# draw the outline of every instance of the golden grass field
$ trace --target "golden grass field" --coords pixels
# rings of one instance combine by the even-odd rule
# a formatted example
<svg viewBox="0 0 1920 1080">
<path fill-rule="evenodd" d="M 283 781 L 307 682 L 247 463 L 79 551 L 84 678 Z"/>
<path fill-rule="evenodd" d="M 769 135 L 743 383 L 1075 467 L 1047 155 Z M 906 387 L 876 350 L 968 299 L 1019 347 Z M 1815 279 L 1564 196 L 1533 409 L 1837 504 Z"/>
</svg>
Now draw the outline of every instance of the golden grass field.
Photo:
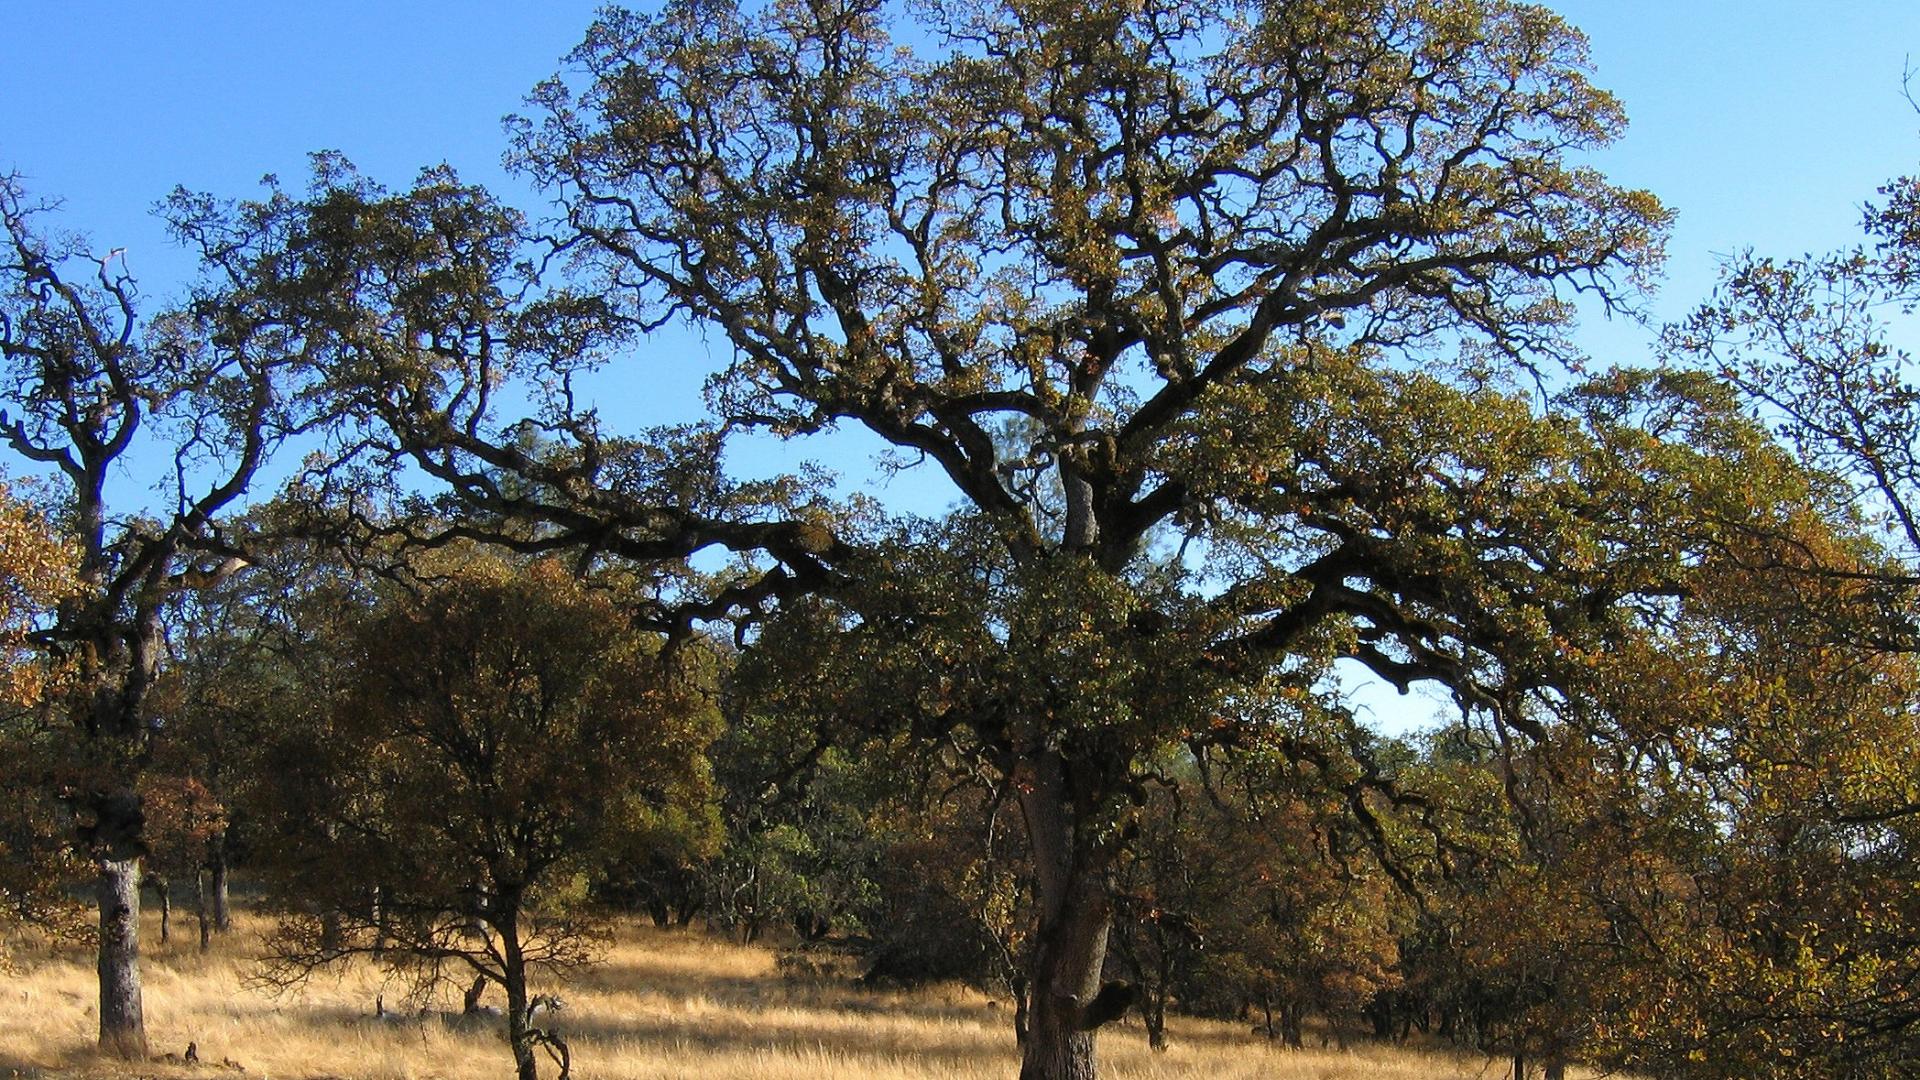
<svg viewBox="0 0 1920 1080">
<path fill-rule="evenodd" d="M 1009 1078 L 1018 1071 L 1009 1013 L 975 992 L 957 987 L 909 993 L 873 993 L 842 984 L 783 980 L 769 950 L 735 946 L 703 935 L 624 926 L 604 963 L 553 987 L 567 1002 L 559 1025 L 571 1045 L 578 1080 L 697 1078 L 704 1080 Z M 380 1019 L 373 1014 L 377 995 L 392 1007 L 404 994 L 366 966 L 318 977 L 297 992 L 276 995 L 249 980 L 264 920 L 245 917 L 204 956 L 187 924 L 168 946 L 157 946 L 157 923 L 145 938 L 145 1005 L 153 1053 L 179 1055 L 194 1041 L 202 1064 L 111 1062 L 92 1053 L 94 984 L 91 959 L 83 953 L 30 942 L 13 953 L 16 972 L 0 981 L 0 1077 L 70 1080 L 211 1077 L 367 1080 L 479 1080 L 511 1075 L 511 1058 L 499 1030 L 441 1018 Z M 1103 1076 L 1144 1080 L 1505 1080 L 1505 1063 L 1447 1053 L 1361 1045 L 1351 1051 L 1275 1049 L 1240 1025 L 1174 1019 L 1170 1051 L 1151 1053 L 1137 1020 L 1108 1029 L 1101 1041 Z"/>
</svg>

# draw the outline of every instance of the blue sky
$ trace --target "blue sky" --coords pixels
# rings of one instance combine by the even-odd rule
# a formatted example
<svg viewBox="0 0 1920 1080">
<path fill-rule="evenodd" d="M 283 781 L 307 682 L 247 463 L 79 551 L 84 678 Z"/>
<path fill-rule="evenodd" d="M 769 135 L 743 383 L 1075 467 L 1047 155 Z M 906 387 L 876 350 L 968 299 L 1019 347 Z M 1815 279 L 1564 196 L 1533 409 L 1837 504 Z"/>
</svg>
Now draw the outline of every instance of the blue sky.
<svg viewBox="0 0 1920 1080">
<path fill-rule="evenodd" d="M 267 171 L 298 181 L 312 149 L 340 149 L 376 177 L 401 185 L 421 166 L 446 159 L 472 179 L 499 183 L 500 120 L 580 37 L 596 6 L 587 0 L 282 3 L 77 1 L 15 5 L 0 52 L 0 166 L 26 173 L 35 189 L 67 200 L 70 224 L 94 234 L 104 247 L 127 246 L 133 268 L 157 288 L 185 268 L 146 210 L 174 185 L 244 196 Z M 1557 0 L 1551 5 L 1592 36 L 1599 83 L 1621 95 L 1634 122 L 1626 139 L 1599 159 L 1616 179 L 1650 188 L 1681 212 L 1659 313 L 1677 315 L 1710 285 L 1715 256 L 1749 246 L 1789 254 L 1844 242 L 1874 186 L 1920 162 L 1920 120 L 1898 93 L 1908 56 L 1920 57 L 1920 4 L 1907 0 L 1835 0 L 1821 5 L 1775 0 Z M 1612 347 L 1618 335 L 1595 328 L 1594 344 Z"/>
<path fill-rule="evenodd" d="M 176 184 L 231 195 L 251 194 L 261 174 L 275 172 L 298 184 L 310 150 L 338 148 L 378 179 L 403 185 L 420 166 L 446 159 L 472 180 L 502 184 L 500 120 L 579 38 L 596 5 L 586 0 L 285 3 L 76 1 L 17 5 L 0 49 L 0 166 L 25 173 L 36 191 L 66 199 L 68 225 L 94 234 L 102 249 L 123 246 L 151 292 L 163 292 L 188 268 L 146 210 Z M 1920 4 L 1909 0 L 1837 0 L 1824 4 L 1770 0 L 1558 0 L 1550 4 L 1591 35 L 1599 82 L 1624 98 L 1634 125 L 1625 140 L 1598 160 L 1617 180 L 1650 188 L 1681 212 L 1656 315 L 1675 318 L 1710 287 L 1716 258 L 1748 246 L 1786 255 L 1845 243 L 1875 186 L 1920 162 L 1920 119 L 1899 93 L 1909 55 L 1920 56 Z M 1595 322 L 1585 334 L 1599 358 L 1644 351 L 1644 332 Z"/>
<path fill-rule="evenodd" d="M 176 184 L 226 195 L 249 196 L 265 172 L 301 183 L 310 150 L 340 149 L 372 176 L 400 186 L 420 167 L 445 160 L 470 179 L 512 187 L 497 165 L 503 142 L 499 121 L 579 38 L 596 7 L 586 0 L 281 3 L 73 0 L 12 5 L 0 51 L 0 170 L 17 169 L 37 192 L 66 200 L 65 226 L 92 234 L 98 251 L 121 246 L 151 295 L 170 293 L 190 267 L 147 210 Z M 1676 319 L 1711 288 L 1717 258 L 1747 247 L 1784 255 L 1839 246 L 1853 239 L 1861 205 L 1885 179 L 1920 168 L 1920 118 L 1899 93 L 1909 55 L 1920 64 L 1920 4 L 1912 0 L 1556 0 L 1550 4 L 1591 35 L 1598 83 L 1622 96 L 1634 124 L 1625 139 L 1597 160 L 1617 181 L 1651 189 L 1680 213 L 1656 318 Z M 704 344 L 678 336 L 644 357 L 646 398 L 665 409 L 695 407 Z M 1645 357 L 1647 330 L 1595 320 L 1582 329 L 1582 342 L 1600 361 Z M 844 441 L 832 454 L 857 471 L 862 443 Z M 898 489 L 886 496 L 939 505 L 945 496 Z M 778 452 L 762 446 L 762 468 Z"/>
</svg>

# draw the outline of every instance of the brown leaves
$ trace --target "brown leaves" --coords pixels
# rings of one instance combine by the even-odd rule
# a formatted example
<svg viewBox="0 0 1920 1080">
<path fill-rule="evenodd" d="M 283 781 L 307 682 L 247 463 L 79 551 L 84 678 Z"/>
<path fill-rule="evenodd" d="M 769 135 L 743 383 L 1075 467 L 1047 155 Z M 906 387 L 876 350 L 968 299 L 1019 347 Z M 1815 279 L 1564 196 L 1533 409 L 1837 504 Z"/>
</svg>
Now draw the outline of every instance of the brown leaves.
<svg viewBox="0 0 1920 1080">
<path fill-rule="evenodd" d="M 49 679 L 58 677 L 58 668 L 30 647 L 29 637 L 52 618 L 56 606 L 78 592 L 76 557 L 73 547 L 55 536 L 40 512 L 15 500 L 0 483 L 0 710 L 26 709 L 40 702 L 49 689 Z"/>
</svg>

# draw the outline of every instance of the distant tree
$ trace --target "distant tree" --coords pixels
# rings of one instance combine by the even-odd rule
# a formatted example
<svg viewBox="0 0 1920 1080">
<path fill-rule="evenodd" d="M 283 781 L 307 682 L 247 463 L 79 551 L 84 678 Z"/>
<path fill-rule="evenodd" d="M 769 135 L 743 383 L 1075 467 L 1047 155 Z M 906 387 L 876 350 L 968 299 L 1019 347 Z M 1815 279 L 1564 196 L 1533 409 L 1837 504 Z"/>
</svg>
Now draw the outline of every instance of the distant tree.
<svg viewBox="0 0 1920 1080">
<path fill-rule="evenodd" d="M 1687 318 L 1665 330 L 1664 343 L 1671 357 L 1711 370 L 1739 388 L 1756 410 L 1806 461 L 1847 483 L 1854 508 L 1879 531 L 1908 569 L 1891 583 L 1911 590 L 1915 565 L 1920 565 L 1920 372 L 1910 347 L 1901 343 L 1909 329 L 1907 318 L 1920 308 L 1920 176 L 1897 178 L 1881 189 L 1883 201 L 1868 207 L 1864 216 L 1865 243 L 1828 255 L 1780 259 L 1750 252 L 1729 259 L 1714 295 Z"/>
<path fill-rule="evenodd" d="M 1648 769 L 1646 759 L 1617 758 L 1606 774 L 1633 777 L 1631 812 L 1610 814 L 1610 833 L 1580 845 L 1587 850 L 1639 839 L 1639 852 L 1616 854 L 1612 864 L 1640 872 L 1598 874 L 1591 858 L 1557 868 L 1610 916 L 1618 939 L 1634 944 L 1630 962 L 1589 977 L 1587 995 L 1617 994 L 1613 1007 L 1590 1012 L 1613 1019 L 1593 1040 L 1604 1060 L 1676 1077 L 1899 1077 L 1908 1073 L 1912 1033 L 1920 1028 L 1920 962 L 1910 945 L 1920 906 L 1911 884 L 1920 871 L 1920 820 L 1911 810 L 1920 788 L 1920 667 L 1914 654 L 1850 640 L 1873 620 L 1859 616 L 1858 596 L 1875 597 L 1884 585 L 1868 564 L 1836 576 L 1845 554 L 1810 543 L 1796 553 L 1806 577 L 1793 592 L 1755 589 L 1744 574 L 1725 583 L 1681 650 L 1637 663 L 1636 693 L 1650 694 L 1676 735 L 1686 771 Z M 1638 828 L 1618 823 L 1651 816 Z"/>
<path fill-rule="evenodd" d="M 1261 1012 L 1267 1037 L 1302 1046 L 1304 1019 L 1317 1012 L 1327 1020 L 1331 1035 L 1344 1045 L 1370 999 L 1400 984 L 1390 879 L 1376 866 L 1338 800 L 1306 790 L 1256 789 L 1243 811 L 1245 825 L 1234 833 L 1216 831 L 1216 849 L 1246 884 L 1209 915 L 1211 945 L 1200 977 L 1231 980 Z"/>
<path fill-rule="evenodd" d="M 872 887 L 868 875 L 878 851 L 868 816 L 877 806 L 871 772 L 809 736 L 803 719 L 781 714 L 756 682 L 754 669 L 735 667 L 727 683 L 727 729 L 712 751 L 726 841 L 704 872 L 709 924 L 753 942 L 774 923 L 786 923 L 805 942 L 853 930 Z"/>
<path fill-rule="evenodd" d="M 1252 886 L 1252 881 L 1234 880 L 1231 861 L 1219 847 L 1206 842 L 1205 823 L 1195 819 L 1212 807 L 1198 803 L 1190 804 L 1178 787 L 1149 788 L 1150 802 L 1139 817 L 1140 835 L 1114 872 L 1117 918 L 1111 941 L 1114 957 L 1140 994 L 1140 1007 L 1152 1049 L 1167 1049 L 1166 1018 L 1174 996 L 1190 986 L 1209 947 L 1219 950 L 1207 917 L 1224 912 L 1226 900 L 1218 886 Z"/>
<path fill-rule="evenodd" d="M 155 751 L 152 767 L 162 774 L 199 785 L 222 812 L 203 835 L 197 861 L 183 851 L 168 851 L 176 875 L 190 877 L 215 931 L 225 932 L 230 926 L 229 884 L 235 861 L 244 851 L 250 811 L 272 801 L 275 778 L 263 757 L 288 731 L 324 723 L 323 708 L 345 691 L 346 627 L 373 598 L 372 578 L 360 576 L 322 542 L 270 535 L 287 531 L 284 508 L 270 505 L 255 511 L 248 522 L 254 534 L 248 570 L 210 588 L 175 596 L 165 612 L 169 661 L 155 695 L 154 710 L 167 735 Z"/>
<path fill-rule="evenodd" d="M 186 879 L 194 882 L 200 949 L 208 949 L 215 921 L 201 877 L 211 847 L 226 831 L 228 820 L 227 809 L 202 782 L 190 776 L 170 775 L 150 770 L 141 777 L 140 792 L 147 816 L 147 856 L 143 863 L 144 884 L 154 889 L 160 908 L 160 943 L 165 944 L 170 940 L 172 905 L 175 883 Z"/>
<path fill-rule="evenodd" d="M 353 630 L 348 653 L 353 682 L 326 726 L 291 734 L 275 762 L 286 788 L 273 836 L 284 889 L 315 914 L 290 917 L 271 941 L 279 972 L 289 978 L 349 955 L 379 953 L 389 965 L 437 980 L 450 966 L 505 989 L 507 1032 L 521 1080 L 534 1080 L 539 1047 L 553 1038 L 529 1019 L 529 974 L 540 967 L 564 969 L 589 959 L 601 925 L 586 903 L 587 883 L 630 834 L 678 808 L 701 805 L 710 783 L 703 751 L 717 729 L 711 688 L 697 649 L 663 650 L 656 636 L 634 631 L 617 602 L 548 560 L 515 565 L 474 555 L 420 594 L 391 596 Z"/>
<path fill-rule="evenodd" d="M 657 928 L 686 928 L 708 907 L 715 860 L 721 853 L 725 829 L 717 799 L 691 805 L 667 807 L 625 833 L 598 872 L 594 884 L 594 897 L 608 904 L 641 910 Z"/>
<path fill-rule="evenodd" d="M 871 870 L 876 898 L 865 918 L 864 979 L 869 983 L 912 983 L 945 980 L 962 981 L 1014 1004 L 1016 1034 L 1024 1039 L 1030 1002 L 1020 964 L 1024 935 L 1032 917 L 1023 871 L 1026 853 L 1014 803 L 1004 787 L 964 773 L 944 772 L 925 784 L 912 785 L 881 807 L 880 854 Z"/>
</svg>

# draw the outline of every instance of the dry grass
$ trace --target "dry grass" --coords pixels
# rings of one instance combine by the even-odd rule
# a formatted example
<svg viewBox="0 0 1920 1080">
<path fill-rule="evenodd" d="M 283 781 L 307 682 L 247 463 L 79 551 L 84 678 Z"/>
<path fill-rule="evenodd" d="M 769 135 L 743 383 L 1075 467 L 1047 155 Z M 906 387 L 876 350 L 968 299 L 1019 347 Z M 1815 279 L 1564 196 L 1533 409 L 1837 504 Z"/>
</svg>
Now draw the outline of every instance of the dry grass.
<svg viewBox="0 0 1920 1080">
<path fill-rule="evenodd" d="M 1004 1079 L 1018 1072 L 1008 1013 L 972 991 L 955 988 L 908 994 L 862 992 L 846 985 L 790 982 L 776 974 L 772 954 L 695 935 L 628 928 L 605 963 L 558 988 L 568 1002 L 562 1021 L 580 1079 L 699 1077 L 703 1080 L 812 1080 L 819 1077 Z M 511 1074 L 510 1058 L 499 1031 L 437 1017 L 399 1021 L 374 1017 L 376 995 L 395 1002 L 402 994 L 365 966 L 318 978 L 298 992 L 278 996 L 250 985 L 251 955 L 265 922 L 246 919 L 209 954 L 199 955 L 187 930 L 166 947 L 148 947 L 145 984 L 149 1036 L 155 1052 L 180 1054 L 192 1040 L 204 1065 L 195 1067 L 158 1061 L 141 1067 L 105 1061 L 92 1053 L 94 983 L 89 958 L 43 945 L 15 955 L 23 971 L 0 985 L 0 1077 L 93 1078 L 239 1076 L 218 1066 L 224 1057 L 245 1067 L 247 1077 L 475 1080 Z M 1497 1080 L 1506 1070 L 1483 1058 L 1372 1046 L 1347 1052 L 1276 1050 L 1237 1025 L 1175 1020 L 1171 1051 L 1154 1055 L 1137 1024 L 1122 1024 L 1102 1037 L 1103 1075 L 1134 1080 L 1265 1080 Z"/>
</svg>

